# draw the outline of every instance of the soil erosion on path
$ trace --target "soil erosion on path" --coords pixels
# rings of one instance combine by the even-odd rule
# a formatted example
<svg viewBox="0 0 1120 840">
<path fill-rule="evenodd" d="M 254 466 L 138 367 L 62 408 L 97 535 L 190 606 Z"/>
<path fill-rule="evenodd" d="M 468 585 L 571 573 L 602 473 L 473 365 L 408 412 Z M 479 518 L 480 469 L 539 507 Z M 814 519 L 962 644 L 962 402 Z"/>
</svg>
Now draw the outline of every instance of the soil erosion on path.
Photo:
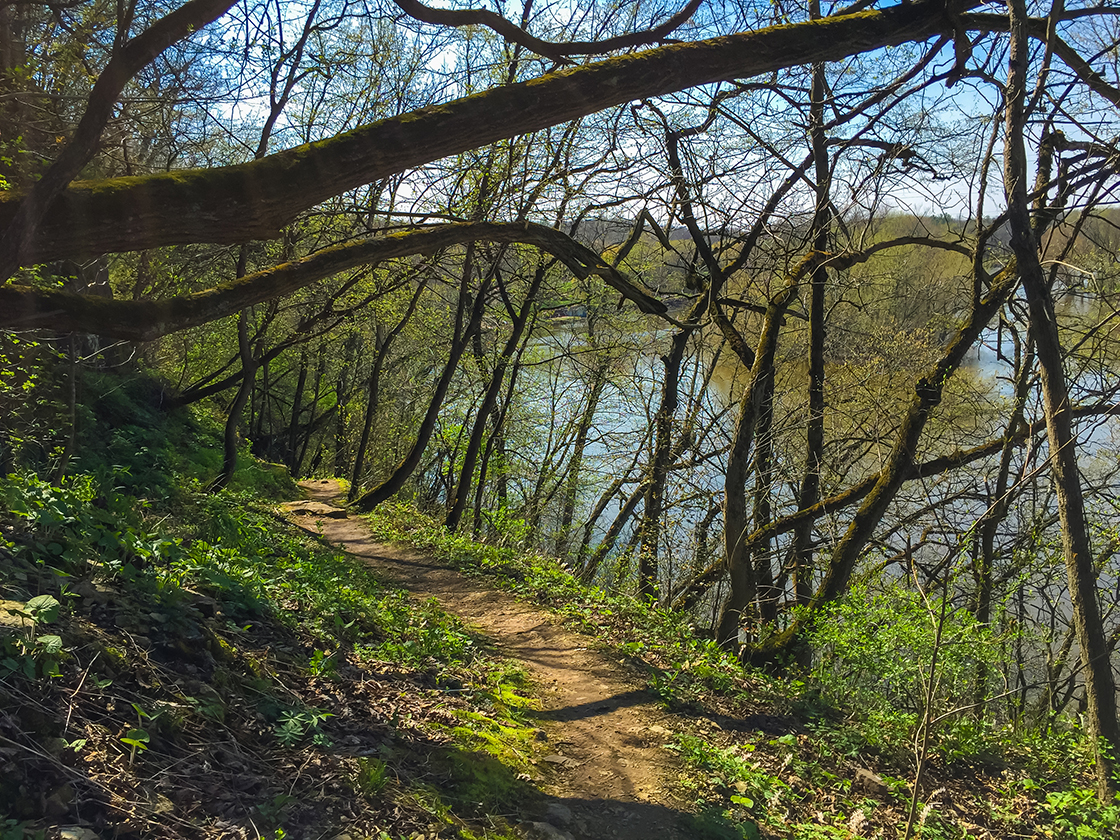
<svg viewBox="0 0 1120 840">
<path fill-rule="evenodd" d="M 492 640 L 503 654 L 524 664 L 540 687 L 541 717 L 552 750 L 542 763 L 543 789 L 551 798 L 544 812 L 531 816 L 538 837 L 582 840 L 686 840 L 681 804 L 672 790 L 675 777 L 673 756 L 662 748 L 678 720 L 659 707 L 620 663 L 592 649 L 590 638 L 561 628 L 555 617 L 444 566 L 435 559 L 420 552 L 376 542 L 363 521 L 338 509 L 321 508 L 340 498 L 340 487 L 335 480 L 301 482 L 313 502 L 302 509 L 296 502 L 285 505 L 296 523 L 377 568 L 385 577 L 421 597 L 436 597 L 443 607 Z"/>
</svg>

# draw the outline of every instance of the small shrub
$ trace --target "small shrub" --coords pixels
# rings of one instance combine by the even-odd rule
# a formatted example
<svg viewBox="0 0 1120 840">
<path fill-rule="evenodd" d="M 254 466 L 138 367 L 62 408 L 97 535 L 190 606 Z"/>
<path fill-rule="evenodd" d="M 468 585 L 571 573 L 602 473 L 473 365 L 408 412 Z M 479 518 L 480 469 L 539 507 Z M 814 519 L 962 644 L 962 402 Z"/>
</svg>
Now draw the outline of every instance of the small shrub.
<svg viewBox="0 0 1120 840">
<path fill-rule="evenodd" d="M 1073 788 L 1069 790 L 1049 792 L 1040 806 L 1049 827 L 1046 836 L 1074 840 L 1112 840 L 1120 835 L 1120 794 L 1107 804 L 1101 803 L 1093 790 Z"/>
<path fill-rule="evenodd" d="M 824 700 L 842 707 L 860 710 L 862 728 L 868 744 L 889 751 L 906 750 L 925 703 L 926 677 L 936 641 L 936 626 L 920 594 L 893 583 L 881 591 L 857 585 L 845 597 L 826 608 L 814 623 L 811 642 L 818 655 L 811 675 Z M 994 643 L 990 630 L 976 622 L 963 610 L 949 610 L 942 636 L 934 710 L 968 708 L 975 696 L 978 665 L 986 662 L 989 673 L 998 673 L 999 644 Z M 986 752 L 977 732 L 964 727 L 956 738 L 942 745 L 942 752 L 951 752 L 958 758 L 972 758 Z M 937 613 L 940 603 L 932 600 L 930 607 Z"/>
</svg>

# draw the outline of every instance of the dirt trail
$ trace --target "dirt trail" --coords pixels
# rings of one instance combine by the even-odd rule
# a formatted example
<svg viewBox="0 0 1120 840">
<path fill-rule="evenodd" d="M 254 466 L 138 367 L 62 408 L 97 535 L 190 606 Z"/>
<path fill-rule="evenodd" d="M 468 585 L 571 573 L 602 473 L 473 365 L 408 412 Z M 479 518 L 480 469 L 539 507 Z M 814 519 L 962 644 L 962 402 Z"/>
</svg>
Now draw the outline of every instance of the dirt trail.
<svg viewBox="0 0 1120 840">
<path fill-rule="evenodd" d="M 546 812 L 536 815 L 539 836 L 554 839 L 569 835 L 577 840 L 686 840 L 681 803 L 673 793 L 672 755 L 662 749 L 676 720 L 655 704 L 618 662 L 590 648 L 593 640 L 560 627 L 555 617 L 444 566 L 422 553 L 376 542 L 360 518 L 342 518 L 343 511 L 310 508 L 301 515 L 299 506 L 288 504 L 295 522 L 376 567 L 384 576 L 420 596 L 431 596 L 497 644 L 504 655 L 522 662 L 541 687 L 543 725 L 554 751 L 542 763 L 543 789 L 551 798 Z M 340 497 L 338 482 L 324 480 L 301 483 L 314 502 L 330 505 Z"/>
</svg>

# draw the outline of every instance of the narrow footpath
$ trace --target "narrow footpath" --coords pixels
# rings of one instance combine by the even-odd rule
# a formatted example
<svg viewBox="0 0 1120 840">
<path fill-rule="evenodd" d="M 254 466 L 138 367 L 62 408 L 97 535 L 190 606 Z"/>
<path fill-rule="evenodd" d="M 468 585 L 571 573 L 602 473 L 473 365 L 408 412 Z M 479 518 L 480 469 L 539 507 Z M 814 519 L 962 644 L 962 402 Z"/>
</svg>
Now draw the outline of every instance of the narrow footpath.
<svg viewBox="0 0 1120 840">
<path fill-rule="evenodd" d="M 384 577 L 422 598 L 432 597 L 492 641 L 504 656 L 522 663 L 538 685 L 542 721 L 551 749 L 542 762 L 543 791 L 550 797 L 545 810 L 529 817 L 533 833 L 547 840 L 688 840 L 683 825 L 685 803 L 673 791 L 677 766 L 671 753 L 661 748 L 680 721 L 659 707 L 622 664 L 595 649 L 591 638 L 562 628 L 555 616 L 464 575 L 419 552 L 375 541 L 361 518 L 348 516 L 335 504 L 341 497 L 339 484 L 331 479 L 301 482 L 312 504 L 288 503 L 285 507 L 295 523 L 375 567 Z"/>
</svg>

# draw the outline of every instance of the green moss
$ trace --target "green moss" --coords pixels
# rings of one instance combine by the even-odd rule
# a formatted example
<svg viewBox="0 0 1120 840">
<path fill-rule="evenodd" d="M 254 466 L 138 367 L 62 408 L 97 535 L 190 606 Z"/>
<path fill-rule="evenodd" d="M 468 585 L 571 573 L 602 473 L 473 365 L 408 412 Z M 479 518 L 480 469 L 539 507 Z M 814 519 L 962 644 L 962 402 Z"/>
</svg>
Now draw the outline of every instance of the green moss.
<svg viewBox="0 0 1120 840">
<path fill-rule="evenodd" d="M 450 801 L 460 806 L 483 813 L 499 812 L 521 807 L 539 795 L 538 791 L 519 779 L 511 769 L 500 761 L 484 753 L 463 751 L 445 753 L 446 770 L 449 777 L 448 796 Z"/>
</svg>

